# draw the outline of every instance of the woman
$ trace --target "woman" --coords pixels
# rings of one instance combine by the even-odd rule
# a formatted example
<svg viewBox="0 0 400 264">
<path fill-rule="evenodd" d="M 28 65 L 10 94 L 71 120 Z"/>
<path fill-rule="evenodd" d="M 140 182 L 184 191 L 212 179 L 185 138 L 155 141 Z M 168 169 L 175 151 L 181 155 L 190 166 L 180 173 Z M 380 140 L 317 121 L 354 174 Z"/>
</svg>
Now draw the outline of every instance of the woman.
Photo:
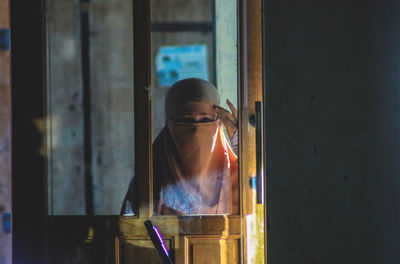
<svg viewBox="0 0 400 264">
<path fill-rule="evenodd" d="M 222 127 L 223 122 L 233 147 L 237 149 L 237 112 L 233 105 L 227 100 L 231 113 L 219 106 L 220 100 L 216 88 L 209 82 L 195 78 L 191 78 L 179 81 L 172 86 L 168 92 L 165 100 L 166 124 L 153 144 L 153 173 L 154 213 L 161 215 L 221 214 L 234 214 L 238 212 L 238 179 L 237 158 L 227 142 Z M 137 209 L 137 186 L 132 179 L 120 213 L 126 215 L 133 214 Z"/>
</svg>

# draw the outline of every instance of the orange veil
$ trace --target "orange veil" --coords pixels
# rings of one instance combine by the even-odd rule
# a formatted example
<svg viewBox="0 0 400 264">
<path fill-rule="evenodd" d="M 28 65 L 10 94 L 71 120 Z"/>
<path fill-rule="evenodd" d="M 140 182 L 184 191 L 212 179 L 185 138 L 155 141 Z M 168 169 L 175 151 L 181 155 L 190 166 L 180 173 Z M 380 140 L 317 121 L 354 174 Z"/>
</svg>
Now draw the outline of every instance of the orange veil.
<svg viewBox="0 0 400 264">
<path fill-rule="evenodd" d="M 197 109 L 201 109 L 202 105 L 206 103 L 219 104 L 219 97 L 214 86 L 203 80 L 193 78 L 180 81 L 170 88 L 166 101 L 166 112 L 167 120 L 166 125 L 153 143 L 153 173 L 154 213 L 160 215 L 224 214 L 238 214 L 238 177 L 237 158 L 226 140 L 220 120 L 200 123 L 186 123 L 173 121 L 178 110 L 186 105 L 195 102 Z M 135 197 L 136 187 L 133 179 L 130 186 L 122 207 L 121 214 L 134 213 L 137 203 Z"/>
</svg>

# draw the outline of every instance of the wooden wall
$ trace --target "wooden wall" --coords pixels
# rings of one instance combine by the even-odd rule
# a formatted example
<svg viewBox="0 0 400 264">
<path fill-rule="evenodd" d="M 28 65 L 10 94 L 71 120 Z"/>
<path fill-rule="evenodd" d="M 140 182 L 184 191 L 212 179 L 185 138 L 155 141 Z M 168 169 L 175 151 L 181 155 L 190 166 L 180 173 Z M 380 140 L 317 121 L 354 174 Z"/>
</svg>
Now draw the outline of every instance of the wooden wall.
<svg viewBox="0 0 400 264">
<path fill-rule="evenodd" d="M 91 188 L 93 192 L 93 214 L 119 214 L 121 204 L 134 168 L 133 119 L 133 85 L 132 10 L 131 1 L 123 0 L 103 1 L 93 0 L 87 10 L 89 14 L 89 43 L 87 60 L 89 61 L 89 87 L 84 88 L 82 60 L 82 42 L 81 35 L 82 27 L 80 16 L 85 7 L 81 7 L 78 1 L 56 0 L 48 0 L 48 60 L 49 76 L 48 80 L 49 102 L 49 138 L 51 158 L 49 180 L 49 198 L 51 214 L 86 214 L 86 205 L 85 191 Z M 92 179 L 91 186 L 85 186 L 85 169 L 90 171 Z M 84 105 L 84 89 L 89 89 L 90 105 Z M 90 153 L 90 164 L 85 164 L 83 156 Z M 89 119 L 84 114 L 84 107 L 88 107 Z M 87 146 L 86 137 L 90 137 L 91 146 Z M 89 132 L 85 127 L 84 122 L 89 122 Z"/>
<path fill-rule="evenodd" d="M 84 188 L 83 129 L 83 113 L 82 99 L 83 95 L 82 86 L 81 65 L 79 8 L 78 1 L 59 1 L 48 1 L 47 23 L 48 67 L 48 117 L 49 125 L 48 150 L 50 155 L 49 160 L 49 211 L 53 214 L 85 214 Z"/>
<path fill-rule="evenodd" d="M 0 264 L 11 264 L 11 233 L 6 229 L 11 219 L 7 217 L 11 212 L 11 175 L 10 166 L 11 146 L 10 142 L 11 108 L 11 104 L 10 69 L 10 51 L 0 49 Z M 7 0 L 0 0 L 0 29 L 9 29 L 9 8 Z"/>
<path fill-rule="evenodd" d="M 90 28 L 90 66 L 91 86 L 92 140 L 92 162 L 94 205 L 95 214 L 118 214 L 130 180 L 134 171 L 134 139 L 133 92 L 133 35 L 132 12 L 132 1 L 126 0 L 94 0 L 91 5 L 89 22 Z"/>
</svg>

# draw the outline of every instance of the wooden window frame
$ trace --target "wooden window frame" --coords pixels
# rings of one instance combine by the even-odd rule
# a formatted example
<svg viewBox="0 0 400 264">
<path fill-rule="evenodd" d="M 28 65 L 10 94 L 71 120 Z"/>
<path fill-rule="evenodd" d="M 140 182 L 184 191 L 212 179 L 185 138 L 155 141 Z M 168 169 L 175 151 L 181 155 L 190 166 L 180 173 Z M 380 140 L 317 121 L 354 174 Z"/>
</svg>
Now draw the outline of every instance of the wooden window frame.
<svg viewBox="0 0 400 264">
<path fill-rule="evenodd" d="M 13 263 L 48 263 L 49 234 L 51 221 L 69 221 L 68 218 L 49 218 L 47 204 L 47 157 L 40 152 L 46 143 L 44 132 L 46 113 L 46 77 L 46 40 L 45 17 L 45 0 L 22 3 L 15 1 L 10 1 L 11 50 L 12 116 L 12 203 L 13 225 L 12 233 L 13 245 Z M 142 62 L 143 67 L 134 67 L 135 141 L 135 154 L 136 164 L 147 164 L 147 166 L 135 166 L 135 175 L 140 178 L 139 183 L 140 188 L 144 193 L 139 201 L 140 217 L 151 217 L 153 213 L 151 198 L 152 200 L 151 118 L 150 35 L 145 33 L 150 31 L 149 1 L 137 1 L 136 5 L 140 7 L 133 10 L 135 28 L 134 33 L 134 39 L 142 39 L 134 43 L 134 59 Z M 242 157 L 248 155 L 246 145 L 247 121 L 243 122 L 247 115 L 242 109 L 247 109 L 247 54 L 246 39 L 247 34 L 246 21 L 246 0 L 238 0 L 238 33 L 239 84 L 240 90 L 238 98 L 239 121 L 241 125 L 241 131 L 239 141 Z M 104 216 L 81 216 L 74 219 L 78 221 L 90 221 L 94 219 L 104 219 Z M 246 160 L 240 159 L 240 175 L 247 174 Z M 240 186 L 245 186 L 247 177 L 240 177 Z M 116 220 L 115 216 L 105 217 L 111 221 Z M 245 208 L 242 202 L 241 209 L 242 218 Z M 149 12 L 139 12 L 142 8 Z M 243 257 L 243 244 L 241 253 Z M 242 196 L 239 201 L 244 201 Z"/>
</svg>

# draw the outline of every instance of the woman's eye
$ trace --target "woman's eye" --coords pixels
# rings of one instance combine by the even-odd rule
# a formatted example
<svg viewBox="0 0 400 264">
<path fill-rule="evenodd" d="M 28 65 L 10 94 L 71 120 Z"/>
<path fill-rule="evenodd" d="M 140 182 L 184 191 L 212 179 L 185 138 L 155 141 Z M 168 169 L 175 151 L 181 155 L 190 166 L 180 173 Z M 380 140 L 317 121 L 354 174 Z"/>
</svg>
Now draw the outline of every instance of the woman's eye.
<svg viewBox="0 0 400 264">
<path fill-rule="evenodd" d="M 181 118 L 176 118 L 175 120 L 176 122 L 191 123 L 197 123 L 210 122 L 214 121 L 214 119 L 207 117 L 206 117 L 199 119 L 196 120 L 196 118 L 187 117 L 183 117 Z"/>
<path fill-rule="evenodd" d="M 213 120 L 209 118 L 202 118 L 202 119 L 198 121 L 200 122 L 212 122 Z"/>
<path fill-rule="evenodd" d="M 176 121 L 178 122 L 191 123 L 195 123 L 196 121 L 196 120 L 192 118 L 187 118 L 188 117 L 184 118 L 177 118 Z"/>
</svg>

